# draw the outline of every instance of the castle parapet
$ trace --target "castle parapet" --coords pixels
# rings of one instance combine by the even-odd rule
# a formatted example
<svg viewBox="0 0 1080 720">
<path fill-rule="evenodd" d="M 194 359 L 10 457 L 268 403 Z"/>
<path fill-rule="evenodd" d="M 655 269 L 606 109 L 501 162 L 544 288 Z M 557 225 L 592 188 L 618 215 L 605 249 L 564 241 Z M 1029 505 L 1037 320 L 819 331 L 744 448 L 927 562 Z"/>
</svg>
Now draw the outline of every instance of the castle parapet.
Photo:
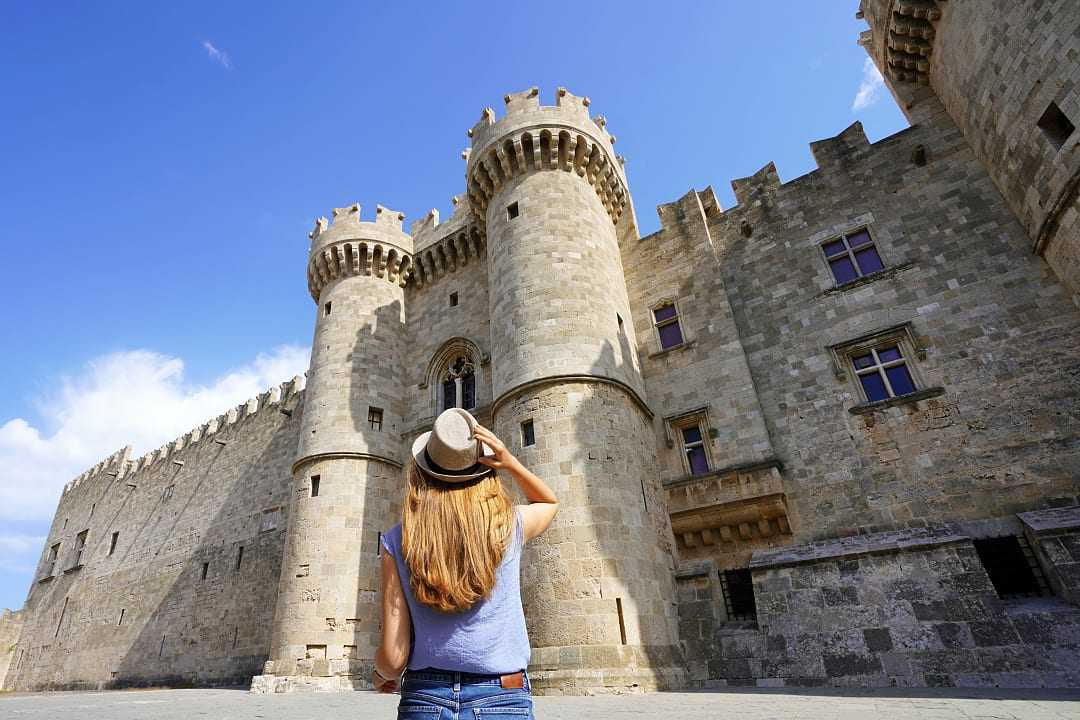
<svg viewBox="0 0 1080 720">
<path fill-rule="evenodd" d="M 319 217 L 310 235 L 311 245 L 307 273 L 309 292 L 316 303 L 324 286 L 335 279 L 349 275 L 367 275 L 382 278 L 404 287 L 413 267 L 412 253 L 414 240 L 401 229 L 405 215 L 378 205 L 375 222 L 360 221 L 360 205 L 356 203 L 348 207 L 333 209 L 333 222 Z"/>
<path fill-rule="evenodd" d="M 470 130 L 471 148 L 466 154 L 468 196 L 475 210 L 482 215 L 493 196 L 506 181 L 518 175 L 543 170 L 573 172 L 592 185 L 613 222 L 617 223 L 628 202 L 627 186 L 621 158 L 614 153 L 615 137 L 608 132 L 605 118 L 589 116 L 589 98 L 574 96 L 563 88 L 558 88 L 556 106 L 540 106 L 538 92 L 535 87 L 525 92 L 508 94 L 504 98 L 507 114 L 497 121 L 492 108 L 486 108 L 477 124 Z"/>
</svg>

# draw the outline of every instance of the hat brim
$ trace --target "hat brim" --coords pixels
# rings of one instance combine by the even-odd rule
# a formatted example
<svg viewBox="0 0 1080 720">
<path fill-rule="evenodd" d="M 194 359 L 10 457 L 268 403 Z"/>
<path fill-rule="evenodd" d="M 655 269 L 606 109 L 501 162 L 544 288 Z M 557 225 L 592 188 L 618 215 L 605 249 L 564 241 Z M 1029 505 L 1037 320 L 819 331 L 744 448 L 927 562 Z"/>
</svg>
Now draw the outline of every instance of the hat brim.
<svg viewBox="0 0 1080 720">
<path fill-rule="evenodd" d="M 411 451 L 412 457 L 419 468 L 425 473 L 437 479 L 451 483 L 460 483 L 475 479 L 493 471 L 491 467 L 478 462 L 469 468 L 461 471 L 450 471 L 440 468 L 433 467 L 427 458 L 426 447 L 431 432 L 427 431 L 419 435 L 414 441 Z M 483 457 L 494 457 L 494 451 L 488 446 L 481 442 L 481 452 Z"/>
</svg>

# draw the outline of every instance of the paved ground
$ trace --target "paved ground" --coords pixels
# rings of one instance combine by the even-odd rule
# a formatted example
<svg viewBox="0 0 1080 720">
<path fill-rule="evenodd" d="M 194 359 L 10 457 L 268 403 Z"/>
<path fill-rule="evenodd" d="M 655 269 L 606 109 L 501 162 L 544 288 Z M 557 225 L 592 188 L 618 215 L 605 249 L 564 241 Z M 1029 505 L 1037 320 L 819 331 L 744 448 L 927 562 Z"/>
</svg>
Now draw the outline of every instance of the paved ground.
<svg viewBox="0 0 1080 720">
<path fill-rule="evenodd" d="M 733 690 L 728 691 L 597 697 L 542 697 L 535 700 L 539 720 L 601 720 L 637 717 L 653 720 L 906 720 L 1000 719 L 1080 720 L 1080 690 L 918 691 L 847 691 L 813 690 L 801 691 Z M 394 718 L 397 697 L 368 693 L 259 696 L 240 690 L 212 690 L 194 689 L 0 695 L 0 717 L 4 720 L 97 720 L 191 720 L 203 717 L 215 720 L 335 720 Z"/>
</svg>

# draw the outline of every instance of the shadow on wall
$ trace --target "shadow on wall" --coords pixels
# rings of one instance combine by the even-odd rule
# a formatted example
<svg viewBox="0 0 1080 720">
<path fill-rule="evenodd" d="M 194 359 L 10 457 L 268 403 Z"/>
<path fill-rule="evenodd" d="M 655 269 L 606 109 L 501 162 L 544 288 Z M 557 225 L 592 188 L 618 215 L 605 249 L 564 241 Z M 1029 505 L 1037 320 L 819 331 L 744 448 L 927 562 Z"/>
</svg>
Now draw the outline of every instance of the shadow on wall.
<svg viewBox="0 0 1080 720">
<path fill-rule="evenodd" d="M 137 634 L 110 670 L 110 687 L 146 686 L 247 685 L 268 657 L 274 601 L 278 584 L 291 484 L 286 480 L 295 451 L 302 405 L 282 403 L 291 416 L 272 407 L 262 410 L 280 415 L 282 420 L 250 417 L 197 444 L 183 466 L 176 466 L 160 488 L 148 481 L 144 492 L 158 494 L 130 546 L 149 554 L 147 565 L 132 565 L 99 579 L 117 585 L 122 613 L 112 625 L 139 624 Z M 194 549 L 184 555 L 175 551 L 195 539 Z M 153 598 L 154 607 L 140 606 Z M 221 482 L 226 478 L 233 480 L 226 488 Z"/>
<path fill-rule="evenodd" d="M 521 392 L 497 412 L 508 420 L 497 424 L 509 446 L 551 483 L 560 500 L 560 511 L 550 531 L 528 546 L 523 586 L 526 615 L 534 648 L 532 667 L 551 676 L 539 683 L 542 689 L 559 687 L 572 692 L 598 686 L 674 689 L 683 683 L 684 664 L 678 645 L 674 582 L 674 543 L 660 488 L 653 421 L 624 387 L 607 382 L 566 380 Z M 606 342 L 590 368 L 593 375 L 604 377 L 619 369 L 634 352 L 624 330 L 620 330 L 619 348 Z M 535 417 L 538 446 L 533 450 L 522 448 L 516 424 Z"/>
</svg>

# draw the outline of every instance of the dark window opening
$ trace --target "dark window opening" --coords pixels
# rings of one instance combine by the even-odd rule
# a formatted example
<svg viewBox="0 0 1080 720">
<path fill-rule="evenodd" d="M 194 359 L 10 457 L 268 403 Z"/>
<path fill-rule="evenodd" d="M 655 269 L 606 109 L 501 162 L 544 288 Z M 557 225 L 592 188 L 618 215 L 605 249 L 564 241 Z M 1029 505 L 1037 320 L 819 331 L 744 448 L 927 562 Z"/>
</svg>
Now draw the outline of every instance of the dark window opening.
<svg viewBox="0 0 1080 720">
<path fill-rule="evenodd" d="M 332 306 L 332 302 L 327 301 L 324 305 L 324 315 L 329 316 L 331 313 Z"/>
<path fill-rule="evenodd" d="M 1044 136 L 1056 150 L 1060 150 L 1065 143 L 1075 130 L 1075 126 L 1053 101 L 1051 102 L 1037 123 Z"/>
<path fill-rule="evenodd" d="M 321 479 L 319 475 L 313 475 L 310 480 L 310 496 L 313 498 L 319 496 L 320 486 L 320 479 Z"/>
<path fill-rule="evenodd" d="M 54 638 L 58 637 L 66 614 L 66 609 L 68 605 L 69 598 L 65 597 L 64 603 L 60 614 L 56 628 L 54 634 Z"/>
<path fill-rule="evenodd" d="M 529 419 L 521 423 L 521 430 L 522 446 L 530 446 L 535 445 L 535 433 L 533 420 Z"/>
<path fill-rule="evenodd" d="M 235 568 L 238 572 L 241 568 L 243 559 L 244 551 L 244 546 L 239 546 L 236 561 Z"/>
<path fill-rule="evenodd" d="M 684 340 L 681 330 L 678 313 L 674 304 L 669 303 L 653 309 L 654 323 L 657 330 L 661 350 L 665 350 L 682 344 Z"/>
<path fill-rule="evenodd" d="M 114 554 L 118 543 L 119 531 L 114 531 L 111 536 L 109 549 L 108 554 L 110 557 Z"/>
<path fill-rule="evenodd" d="M 370 428 L 381 432 L 383 421 L 383 409 L 376 407 L 369 407 L 368 416 L 368 420 Z"/>
<path fill-rule="evenodd" d="M 442 381 L 442 410 L 458 407 L 465 409 L 473 409 L 475 405 L 476 376 L 473 364 L 466 356 L 459 356 L 447 369 Z"/>
<path fill-rule="evenodd" d="M 751 570 L 747 568 L 720 571 L 719 578 L 728 620 L 733 621 L 756 621 L 756 605 Z"/>
<path fill-rule="evenodd" d="M 120 613 L 119 616 L 117 625 L 122 626 L 124 618 L 125 613 L 125 609 L 122 608 Z"/>
<path fill-rule="evenodd" d="M 866 229 L 864 228 L 823 244 L 822 248 L 837 284 L 841 285 L 884 269 L 884 265 L 871 237 Z"/>
<path fill-rule="evenodd" d="M 89 516 L 92 518 L 94 514 L 96 507 L 96 503 L 92 503 L 90 510 Z"/>
<path fill-rule="evenodd" d="M 519 215 L 519 206 L 517 202 L 514 202 L 507 206 L 507 216 L 508 220 L 516 219 Z"/>
<path fill-rule="evenodd" d="M 208 574 L 209 562 L 203 562 L 201 570 L 201 579 L 206 581 Z"/>
<path fill-rule="evenodd" d="M 620 634 L 621 644 L 626 645 L 627 643 L 627 637 L 624 617 L 621 597 L 616 597 L 616 605 Z"/>
<path fill-rule="evenodd" d="M 75 543 L 74 554 L 74 560 L 71 567 L 80 567 L 83 563 L 83 557 L 87 542 L 88 534 L 88 530 L 85 530 L 77 534 Z"/>
<path fill-rule="evenodd" d="M 868 352 L 851 357 L 855 372 L 870 403 L 910 394 L 916 391 L 915 384 L 899 345 L 894 342 L 875 348 L 871 348 Z"/>
<path fill-rule="evenodd" d="M 687 461 L 687 468 L 692 476 L 709 472 L 710 468 L 702 431 L 700 425 L 694 425 L 689 427 L 684 427 L 680 429 L 684 453 Z"/>
<path fill-rule="evenodd" d="M 458 292 L 454 292 L 449 294 L 449 307 L 456 307 L 459 301 Z"/>
<path fill-rule="evenodd" d="M 1018 536 L 1005 536 L 972 540 L 983 567 L 987 573 L 996 592 L 1001 599 L 1011 599 L 1027 597 L 1038 597 L 1051 594 L 1041 569 L 1026 539 Z"/>
<path fill-rule="evenodd" d="M 624 321 L 621 315 L 622 314 L 616 313 L 617 321 L 619 330 L 622 331 L 624 327 Z"/>
<path fill-rule="evenodd" d="M 55 567 L 58 560 L 61 546 L 59 542 L 50 547 L 45 575 L 50 576 L 55 573 Z"/>
</svg>

